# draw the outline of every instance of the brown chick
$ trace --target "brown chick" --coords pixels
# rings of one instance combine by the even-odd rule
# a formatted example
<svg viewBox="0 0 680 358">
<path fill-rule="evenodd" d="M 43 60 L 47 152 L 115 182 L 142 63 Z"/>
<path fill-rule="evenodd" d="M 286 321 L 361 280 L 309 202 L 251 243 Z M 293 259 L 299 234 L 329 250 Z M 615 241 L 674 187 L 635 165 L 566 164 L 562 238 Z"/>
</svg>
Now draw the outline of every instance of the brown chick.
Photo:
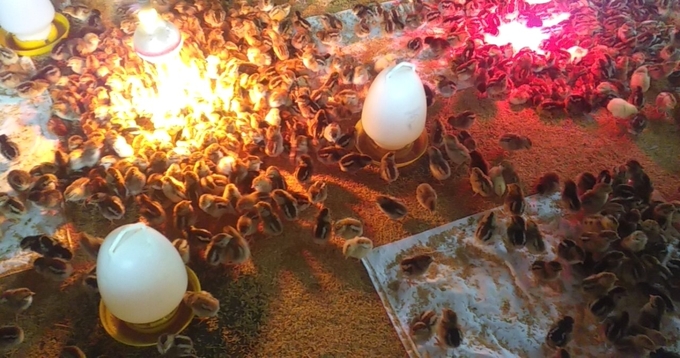
<svg viewBox="0 0 680 358">
<path fill-rule="evenodd" d="M 547 334 L 546 339 L 546 345 L 551 348 L 556 349 L 564 347 L 570 342 L 572 338 L 572 334 L 575 322 L 571 316 L 564 316 L 550 328 Z"/>
<path fill-rule="evenodd" d="M 522 189 L 517 183 L 507 184 L 507 194 L 504 200 L 504 207 L 507 212 L 513 215 L 521 215 L 525 213 L 526 207 L 526 203 L 524 199 L 524 195 Z"/>
<path fill-rule="evenodd" d="M 442 310 L 442 316 L 437 327 L 437 335 L 436 339 L 437 345 L 443 348 L 455 348 L 460 346 L 463 341 L 463 333 L 459 324 L 457 314 L 451 309 L 446 308 Z"/>
<path fill-rule="evenodd" d="M 6 326 L 0 327 L 0 352 L 5 352 L 10 350 L 21 344 L 24 340 L 25 335 L 23 329 L 20 327 L 15 325 Z"/>
<path fill-rule="evenodd" d="M 650 295 L 649 301 L 641 308 L 637 323 L 641 326 L 651 329 L 658 330 L 660 329 L 661 321 L 667 309 L 667 305 L 661 296 Z"/>
<path fill-rule="evenodd" d="M 19 288 L 15 289 L 9 289 L 3 292 L 0 296 L 0 305 L 7 308 L 15 314 L 15 319 L 18 319 L 18 315 L 29 308 L 33 301 L 34 292 L 27 288 Z"/>
<path fill-rule="evenodd" d="M 376 198 L 376 202 L 379 208 L 386 216 L 392 220 L 399 220 L 403 218 L 408 214 L 408 210 L 405 204 L 400 200 L 394 197 L 383 195 L 378 195 Z"/>
<path fill-rule="evenodd" d="M 432 256 L 428 254 L 419 254 L 402 259 L 400 263 L 401 270 L 408 279 L 413 278 L 421 276 L 425 274 L 434 260 Z"/>
<path fill-rule="evenodd" d="M 536 260 L 531 266 L 531 270 L 534 276 L 538 281 L 543 282 L 549 282 L 557 280 L 560 276 L 563 269 L 562 264 L 558 261 L 550 261 Z"/>
<path fill-rule="evenodd" d="M 431 185 L 426 183 L 423 183 L 418 185 L 416 189 L 416 198 L 420 206 L 432 213 L 436 210 L 437 200 L 438 196 L 437 193 Z"/>
<path fill-rule="evenodd" d="M 608 272 L 601 272 L 584 278 L 581 284 L 581 288 L 583 292 L 593 297 L 598 297 L 606 294 L 609 290 L 613 288 L 618 279 L 614 273 Z"/>
<path fill-rule="evenodd" d="M 605 252 L 610 248 L 611 244 L 619 239 L 618 233 L 616 231 L 608 230 L 603 230 L 598 233 L 592 232 L 586 232 L 582 234 L 581 239 L 582 244 L 585 251 L 593 253 L 601 253 Z"/>
<path fill-rule="evenodd" d="M 615 346 L 617 350 L 629 354 L 634 357 L 643 357 L 649 355 L 649 353 L 656 350 L 657 348 L 653 341 L 648 337 L 644 335 L 636 335 L 634 336 L 626 336 L 615 342 Z"/>
<path fill-rule="evenodd" d="M 582 195 L 580 197 L 581 204 L 583 212 L 587 215 L 593 215 L 599 212 L 603 207 L 607 201 L 610 193 L 612 193 L 613 190 L 611 185 L 606 183 L 597 183 L 593 188 L 587 191 Z"/>
</svg>

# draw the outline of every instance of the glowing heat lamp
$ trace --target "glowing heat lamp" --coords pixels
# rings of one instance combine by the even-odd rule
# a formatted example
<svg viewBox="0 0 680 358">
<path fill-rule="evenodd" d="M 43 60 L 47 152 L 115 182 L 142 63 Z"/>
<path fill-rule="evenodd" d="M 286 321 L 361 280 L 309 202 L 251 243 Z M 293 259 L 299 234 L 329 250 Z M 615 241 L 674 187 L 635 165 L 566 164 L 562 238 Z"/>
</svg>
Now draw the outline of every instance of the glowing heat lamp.
<svg viewBox="0 0 680 358">
<path fill-rule="evenodd" d="M 560 13 L 546 19 L 542 19 L 542 27 L 528 27 L 525 20 L 518 19 L 516 14 L 508 15 L 507 22 L 501 24 L 498 28 L 498 36 L 494 36 L 489 34 L 485 34 L 485 43 L 492 44 L 499 46 L 503 46 L 509 44 L 512 46 L 515 53 L 524 48 L 528 48 L 540 54 L 545 53 L 539 48 L 542 42 L 550 38 L 550 34 L 546 33 L 544 29 L 558 24 L 566 20 L 570 17 L 570 13 Z"/>
<path fill-rule="evenodd" d="M 175 25 L 161 18 L 157 11 L 153 8 L 143 8 L 138 13 L 139 24 L 133 36 L 133 43 L 135 52 L 142 58 L 147 61 L 155 64 L 165 62 L 169 59 L 177 56 L 183 44 L 183 40 L 180 32 Z"/>
</svg>

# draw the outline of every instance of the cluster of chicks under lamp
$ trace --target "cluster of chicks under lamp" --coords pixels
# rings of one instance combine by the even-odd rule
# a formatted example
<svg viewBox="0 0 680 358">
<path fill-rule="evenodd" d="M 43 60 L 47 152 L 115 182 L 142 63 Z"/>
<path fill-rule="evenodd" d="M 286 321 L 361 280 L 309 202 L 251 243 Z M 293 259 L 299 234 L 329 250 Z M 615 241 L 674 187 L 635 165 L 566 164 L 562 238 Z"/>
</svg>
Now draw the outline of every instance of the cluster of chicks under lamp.
<svg viewBox="0 0 680 358">
<path fill-rule="evenodd" d="M 373 247 L 370 239 L 362 237 L 364 224 L 356 218 L 334 218 L 324 203 L 328 196 L 327 183 L 314 177 L 316 165 L 336 166 L 341 172 L 356 173 L 371 164 L 371 159 L 354 151 L 353 121 L 360 110 L 365 88 L 375 74 L 374 66 L 337 51 L 346 24 L 332 13 L 319 16 L 320 26 L 313 25 L 287 4 L 277 5 L 265 0 L 253 5 L 237 3 L 225 8 L 218 0 L 165 1 L 159 15 L 177 26 L 185 37 L 179 68 L 198 74 L 197 83 L 208 83 L 211 94 L 200 90 L 184 93 L 195 102 L 161 116 L 148 102 L 167 89 L 163 70 L 143 61 L 134 53 L 131 40 L 138 21 L 131 13 L 116 27 L 104 27 L 98 11 L 80 6 L 67 7 L 64 12 L 80 31 L 54 49 L 51 61 L 30 76 L 9 70 L 19 59 L 10 49 L 1 48 L 2 71 L 0 85 L 28 99 L 48 92 L 54 102 L 49 128 L 62 141 L 53 161 L 42 163 L 27 171 L 13 170 L 7 178 L 14 192 L 2 196 L 2 213 L 18 221 L 30 204 L 49 210 L 89 208 L 113 223 L 138 210 L 141 220 L 167 233 L 186 262 L 198 256 L 212 265 L 238 265 L 250 259 L 249 241 L 256 235 L 275 236 L 282 233 L 286 221 L 298 220 L 314 210 L 313 241 L 325 245 L 334 235 L 345 240 L 343 250 L 346 257 L 362 258 Z M 354 32 L 361 37 L 379 26 L 383 34 L 417 34 L 422 27 L 445 29 L 440 35 L 410 40 L 405 47 L 415 56 L 436 55 L 454 64 L 440 73 L 435 86 L 425 85 L 429 105 L 440 96 L 453 96 L 459 83 L 472 82 L 482 96 L 506 99 L 516 105 L 532 104 L 543 114 L 563 112 L 576 116 L 606 105 L 615 115 L 623 97 L 639 108 L 650 78 L 659 79 L 672 75 L 679 55 L 671 27 L 651 19 L 653 11 L 634 9 L 638 4 L 618 3 L 616 9 L 598 3 L 558 25 L 565 31 L 593 27 L 601 44 L 586 36 L 567 36 L 590 51 L 576 64 L 555 38 L 545 55 L 527 51 L 513 52 L 512 47 L 483 44 L 483 34 L 499 24 L 509 5 L 525 11 L 525 2 L 510 2 L 494 11 L 492 2 L 413 1 L 397 5 L 357 5 L 352 9 L 359 20 Z M 623 239 L 610 243 L 611 251 L 593 253 L 578 241 L 564 241 L 568 255 L 581 252 L 583 270 L 594 275 L 634 267 L 646 276 L 654 277 L 655 237 L 646 227 L 659 211 L 631 180 L 641 175 L 630 163 L 614 172 L 612 182 L 590 186 L 579 196 L 567 190 L 564 196 L 588 209 L 589 197 L 601 195 L 607 184 L 615 191 L 633 188 L 632 197 L 612 195 L 605 205 L 611 211 L 601 218 L 617 218 L 620 230 L 636 223 L 645 234 L 651 248 L 632 252 L 622 244 L 634 232 L 617 232 Z M 470 131 L 476 115 L 466 110 L 434 125 L 428 150 L 429 167 L 434 179 L 445 180 L 463 166 L 469 167 L 472 190 L 484 197 L 504 195 L 511 201 L 522 197 L 517 174 L 509 160 L 492 167 L 480 154 Z M 58 240 L 44 235 L 25 238 L 22 245 L 41 254 L 34 264 L 37 271 L 61 281 L 70 274 L 70 263 Z M 620 346 L 644 349 L 652 338 L 631 324 L 609 325 L 609 339 Z M 532 247 L 536 233 L 521 217 L 522 200 L 508 206 L 515 211 L 508 240 L 511 245 Z M 455 347 L 462 339 L 455 313 L 447 310 L 438 324 L 441 342 Z M 220 303 L 206 291 L 184 298 L 198 316 L 216 315 Z M 409 213 L 399 198 L 379 194 L 375 203 L 390 219 L 399 220 Z M 193 350 L 186 336 L 164 336 L 159 342 L 159 351 L 190 355 Z M 30 306 L 32 291 L 17 289 L 4 292 L 3 299 L 19 312 Z M 436 211 L 437 194 L 430 184 L 422 183 L 416 190 L 417 201 L 427 210 Z M 508 133 L 498 140 L 505 150 L 530 149 L 532 141 L 522 134 Z M 411 277 L 423 273 L 433 258 L 425 256 L 402 261 L 403 272 Z M 389 183 L 399 178 L 392 152 L 380 160 L 380 176 Z M 13 325 L 0 330 L 6 348 L 22 342 L 22 329 Z M 664 299 L 672 295 L 672 275 L 665 281 L 641 287 Z M 1 137 L 2 154 L 12 161 L 22 154 L 11 138 Z M 101 239 L 81 233 L 81 247 L 94 253 Z M 266 163 L 283 155 L 290 157 L 292 172 Z M 225 228 L 210 228 L 199 220 L 205 216 L 229 221 Z M 557 270 L 557 263 L 535 264 L 537 277 Z M 663 110 L 674 108 L 675 95 L 660 95 Z M 555 341 L 564 323 L 550 333 L 554 347 L 565 346 L 569 340 Z M 636 133 L 645 125 L 638 112 L 630 123 Z M 96 273 L 93 269 L 83 282 L 94 290 Z M 487 218 L 483 227 L 494 228 L 496 220 Z M 179 118 L 179 124 L 168 126 L 164 122 Z M 673 273 L 673 261 L 662 264 Z M 426 315 L 428 331 L 434 315 Z M 625 183 L 614 182 L 624 175 Z"/>
<path fill-rule="evenodd" d="M 587 315 L 580 322 L 576 321 L 577 312 L 562 317 L 549 328 L 544 344 L 554 352 L 554 357 L 568 357 L 573 331 L 579 327 L 597 326 L 605 341 L 618 351 L 636 357 L 679 357 L 663 348 L 673 341 L 662 333 L 662 325 L 668 324 L 668 316 L 676 311 L 675 302 L 680 301 L 680 258 L 677 254 L 678 238 L 671 236 L 673 223 L 680 219 L 680 201 L 667 202 L 652 199 L 653 184 L 638 161 L 630 160 L 612 170 L 603 170 L 599 173 L 583 172 L 574 179 L 561 180 L 555 172 L 546 173 L 538 179 L 534 189 L 540 194 L 546 196 L 561 190 L 561 201 L 565 215 L 578 220 L 580 228 L 576 237 L 563 237 L 555 249 L 548 246 L 537 223 L 524 216 L 527 204 L 515 173 L 508 173 L 513 180 L 506 185 L 501 174 L 497 182 L 490 180 L 479 181 L 477 177 L 490 169 L 471 164 L 471 185 L 479 193 L 493 193 L 493 188 L 505 187 L 503 210 L 491 210 L 478 220 L 475 238 L 484 243 L 492 243 L 500 237 L 509 251 L 526 250 L 536 258 L 529 270 L 537 283 L 546 285 L 565 280 L 562 275 L 564 268 L 569 266 L 583 295 L 587 298 Z M 435 311 L 420 312 L 411 322 L 411 333 L 417 337 L 429 336 L 434 331 L 439 345 L 446 348 L 460 346 L 465 328 L 453 311 L 444 308 L 440 318 Z M 437 261 L 432 253 L 424 253 L 405 258 L 400 262 L 401 274 L 411 283 L 426 274 L 430 265 Z M 543 259 L 550 251 L 556 251 L 557 258 L 552 260 Z"/>
</svg>

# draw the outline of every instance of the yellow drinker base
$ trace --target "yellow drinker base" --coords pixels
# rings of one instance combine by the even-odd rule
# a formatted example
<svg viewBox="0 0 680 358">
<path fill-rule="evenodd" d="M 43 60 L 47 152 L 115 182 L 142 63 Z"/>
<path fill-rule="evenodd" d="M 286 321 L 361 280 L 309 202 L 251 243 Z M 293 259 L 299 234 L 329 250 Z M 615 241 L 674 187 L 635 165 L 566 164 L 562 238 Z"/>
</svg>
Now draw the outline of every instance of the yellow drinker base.
<svg viewBox="0 0 680 358">
<path fill-rule="evenodd" d="M 171 313 L 157 321 L 145 324 L 134 324 L 122 321 L 110 313 L 102 300 L 99 306 L 99 315 L 102 325 L 108 334 L 117 341 L 128 346 L 140 347 L 144 347 L 156 345 L 159 336 L 165 333 L 170 333 L 177 334 L 184 330 L 191 322 L 194 317 L 192 310 L 186 305 L 182 303 Z M 194 271 L 187 267 L 188 283 L 187 291 L 201 292 L 201 288 L 199 280 Z"/>
<path fill-rule="evenodd" d="M 408 166 L 414 163 L 426 153 L 429 141 L 427 131 L 424 130 L 420 137 L 410 144 L 399 150 L 395 151 L 395 160 L 398 168 L 400 168 Z M 390 151 L 382 148 L 375 143 L 366 133 L 363 128 L 362 122 L 361 120 L 356 123 L 356 147 L 359 152 L 372 158 L 375 164 L 379 164 L 382 157 Z"/>
<path fill-rule="evenodd" d="M 18 55 L 31 57 L 43 55 L 50 53 L 52 50 L 59 42 L 67 37 L 70 29 L 70 24 L 67 18 L 63 15 L 59 13 L 56 13 L 48 39 L 44 41 L 20 41 L 16 39 L 16 37 L 0 28 L 0 45 L 14 50 Z"/>
</svg>

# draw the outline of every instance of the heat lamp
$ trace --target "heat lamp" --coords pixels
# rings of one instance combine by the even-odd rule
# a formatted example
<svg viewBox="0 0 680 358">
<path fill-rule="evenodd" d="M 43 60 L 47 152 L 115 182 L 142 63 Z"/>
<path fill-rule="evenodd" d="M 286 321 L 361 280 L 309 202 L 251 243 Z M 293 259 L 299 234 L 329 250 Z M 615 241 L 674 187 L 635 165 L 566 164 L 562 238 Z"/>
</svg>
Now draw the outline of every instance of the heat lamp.
<svg viewBox="0 0 680 358">
<path fill-rule="evenodd" d="M 69 21 L 61 14 L 55 12 L 55 8 L 50 0 L 0 0 L 0 45 L 11 49 L 21 56 L 38 56 L 50 52 L 55 45 L 67 36 L 70 28 Z"/>
<path fill-rule="evenodd" d="M 428 139 L 425 127 L 427 112 L 427 102 L 424 87 L 416 71 L 416 66 L 408 62 L 402 62 L 382 70 L 371 84 L 363 106 L 361 119 L 357 124 L 357 137 L 356 146 L 361 153 L 369 156 L 377 163 L 388 152 L 394 151 L 397 166 L 402 167 L 413 163 L 427 151 Z"/>
<path fill-rule="evenodd" d="M 179 30 L 174 24 L 161 18 L 157 11 L 151 7 L 146 7 L 139 10 L 138 15 L 139 23 L 133 35 L 133 44 L 135 52 L 143 59 L 151 63 L 156 64 L 165 62 L 169 59 L 176 58 L 183 45 L 183 39 Z"/>
<path fill-rule="evenodd" d="M 97 281 L 101 297 L 99 311 L 102 324 L 108 333 L 115 339 L 124 344 L 135 346 L 153 346 L 162 333 L 179 333 L 189 324 L 193 317 L 191 309 L 181 302 L 186 290 L 200 291 L 200 284 L 195 274 L 185 266 L 178 252 L 164 235 L 143 223 L 136 223 L 121 226 L 111 232 L 105 239 L 100 249 L 97 260 Z"/>
</svg>

